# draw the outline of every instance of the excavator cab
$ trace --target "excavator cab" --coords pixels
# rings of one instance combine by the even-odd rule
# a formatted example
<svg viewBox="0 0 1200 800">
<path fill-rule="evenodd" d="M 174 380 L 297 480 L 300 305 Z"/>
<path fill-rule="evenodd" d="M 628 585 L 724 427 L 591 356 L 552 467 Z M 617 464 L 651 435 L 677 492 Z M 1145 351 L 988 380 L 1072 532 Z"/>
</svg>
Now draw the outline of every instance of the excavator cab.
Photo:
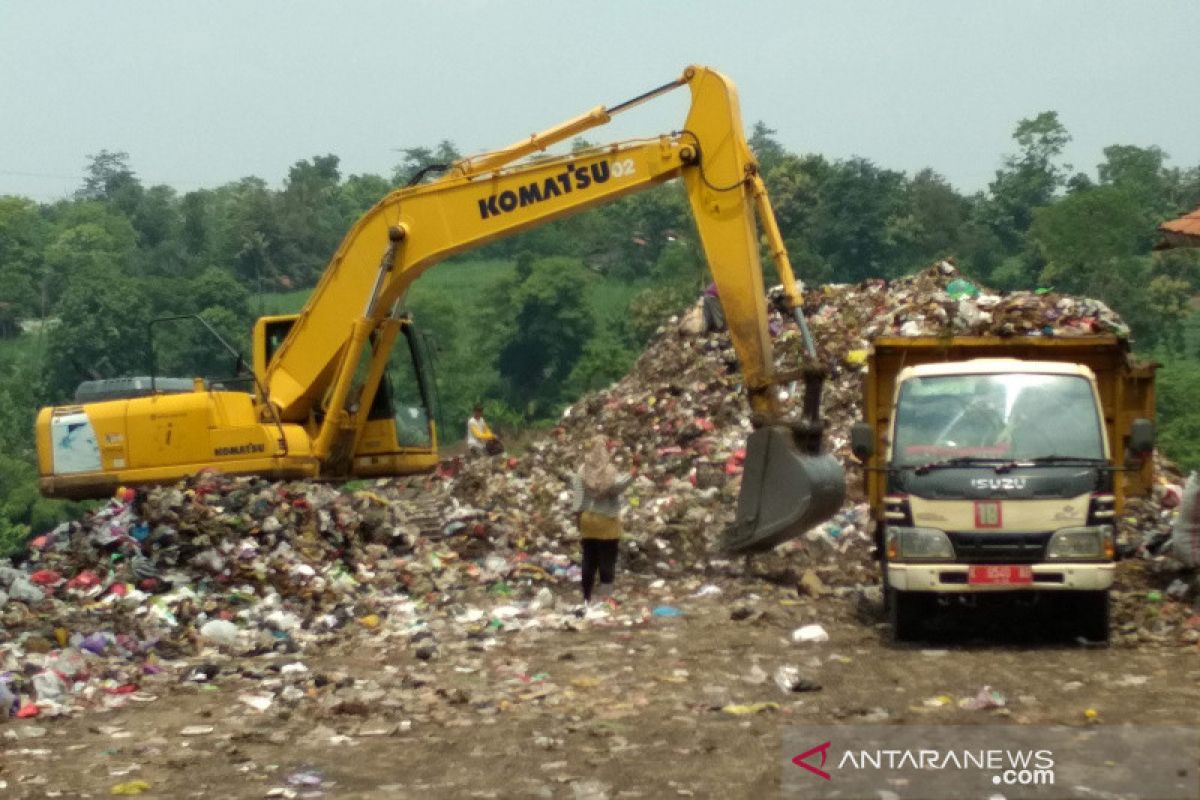
<svg viewBox="0 0 1200 800">
<path fill-rule="evenodd" d="M 373 393 L 368 397 L 364 388 L 369 372 L 370 356 L 361 359 L 354 390 L 359 397 L 358 403 L 366 406 L 366 418 L 357 437 L 340 442 L 341 453 L 331 464 L 336 471 L 360 477 L 418 473 L 430 470 L 437 464 L 437 393 L 433 366 L 425 338 L 408 316 L 398 320 L 403 345 L 390 347 L 385 368 Z M 259 318 L 254 331 L 255 371 L 264 376 L 276 352 L 292 330 L 298 315 L 279 315 Z M 313 436 L 324 418 L 324 412 L 316 409 L 310 422 Z M 366 349 L 372 350 L 373 340 Z"/>
</svg>

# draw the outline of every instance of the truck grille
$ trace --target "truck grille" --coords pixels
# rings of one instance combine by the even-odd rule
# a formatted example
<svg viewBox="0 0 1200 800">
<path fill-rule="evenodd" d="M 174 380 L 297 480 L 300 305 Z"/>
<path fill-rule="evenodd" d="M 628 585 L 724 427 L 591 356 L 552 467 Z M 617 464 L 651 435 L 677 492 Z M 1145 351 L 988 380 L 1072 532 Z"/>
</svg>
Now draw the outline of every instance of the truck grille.
<svg viewBox="0 0 1200 800">
<path fill-rule="evenodd" d="M 949 537 L 952 543 L 957 561 L 968 563 L 994 563 L 1017 564 L 1036 563 L 1044 561 L 1046 549 L 1051 533 L 1005 533 L 949 532 Z"/>
</svg>

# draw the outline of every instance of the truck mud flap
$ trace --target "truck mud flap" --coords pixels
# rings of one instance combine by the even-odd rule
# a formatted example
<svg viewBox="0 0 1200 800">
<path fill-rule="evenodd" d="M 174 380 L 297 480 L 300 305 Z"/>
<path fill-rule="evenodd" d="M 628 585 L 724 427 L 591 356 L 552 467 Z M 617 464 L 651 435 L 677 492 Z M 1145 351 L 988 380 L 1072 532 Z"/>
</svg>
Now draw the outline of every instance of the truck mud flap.
<svg viewBox="0 0 1200 800">
<path fill-rule="evenodd" d="M 808 454 L 797 448 L 791 428 L 783 426 L 769 426 L 757 430 L 749 437 L 735 521 L 722 537 L 720 549 L 727 554 L 747 554 L 765 551 L 798 536 L 835 515 L 842 505 L 845 497 L 845 479 L 843 467 L 835 457 L 826 453 Z"/>
</svg>

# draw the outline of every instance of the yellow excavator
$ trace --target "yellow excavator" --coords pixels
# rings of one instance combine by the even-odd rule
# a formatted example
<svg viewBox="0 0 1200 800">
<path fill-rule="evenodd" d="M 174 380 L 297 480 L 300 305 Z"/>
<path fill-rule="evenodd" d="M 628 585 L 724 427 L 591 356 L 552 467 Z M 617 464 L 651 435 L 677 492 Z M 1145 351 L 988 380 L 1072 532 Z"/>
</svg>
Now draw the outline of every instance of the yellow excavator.
<svg viewBox="0 0 1200 800">
<path fill-rule="evenodd" d="M 122 486 L 173 482 L 205 469 L 278 478 L 342 478 L 420 473 L 437 466 L 437 433 L 431 410 L 433 387 L 419 338 L 402 306 L 406 291 L 422 273 L 451 256 L 674 179 L 683 181 L 738 358 L 756 430 L 749 437 L 735 523 L 723 535 L 721 547 L 730 554 L 764 551 L 833 516 L 843 501 L 845 486 L 841 463 L 822 450 L 821 391 L 824 375 L 801 310 L 801 298 L 756 162 L 745 139 L 735 87 L 727 77 L 705 66 L 691 66 L 677 79 L 613 107 L 600 107 L 496 151 L 459 160 L 434 179 L 414 182 L 387 195 L 352 226 L 299 315 L 258 319 L 253 331 L 253 391 L 232 390 L 197 379 L 119 379 L 82 384 L 73 404 L 39 410 L 36 428 L 41 492 L 53 497 L 99 497 Z M 610 121 L 613 116 L 683 85 L 691 91 L 691 106 L 681 131 L 652 138 L 615 143 L 552 157 L 545 149 Z M 760 257 L 760 227 L 805 343 L 808 363 L 784 374 L 774 370 Z M 800 420 L 781 418 L 780 385 L 802 380 L 805 389 Z M 401 359 L 407 376 L 388 375 L 389 354 L 401 338 L 412 359 Z"/>
</svg>

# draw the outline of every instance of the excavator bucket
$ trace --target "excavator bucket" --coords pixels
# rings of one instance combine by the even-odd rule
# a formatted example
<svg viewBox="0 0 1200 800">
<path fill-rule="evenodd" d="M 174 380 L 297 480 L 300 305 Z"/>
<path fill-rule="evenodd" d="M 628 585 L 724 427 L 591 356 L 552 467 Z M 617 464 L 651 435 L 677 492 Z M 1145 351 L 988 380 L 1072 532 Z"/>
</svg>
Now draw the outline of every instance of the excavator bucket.
<svg viewBox="0 0 1200 800">
<path fill-rule="evenodd" d="M 839 461 L 828 453 L 806 453 L 798 446 L 792 428 L 782 425 L 762 427 L 749 436 L 735 521 L 722 538 L 721 549 L 728 554 L 748 554 L 769 550 L 779 544 L 800 535 L 836 514 L 845 499 L 845 472 Z"/>
</svg>

